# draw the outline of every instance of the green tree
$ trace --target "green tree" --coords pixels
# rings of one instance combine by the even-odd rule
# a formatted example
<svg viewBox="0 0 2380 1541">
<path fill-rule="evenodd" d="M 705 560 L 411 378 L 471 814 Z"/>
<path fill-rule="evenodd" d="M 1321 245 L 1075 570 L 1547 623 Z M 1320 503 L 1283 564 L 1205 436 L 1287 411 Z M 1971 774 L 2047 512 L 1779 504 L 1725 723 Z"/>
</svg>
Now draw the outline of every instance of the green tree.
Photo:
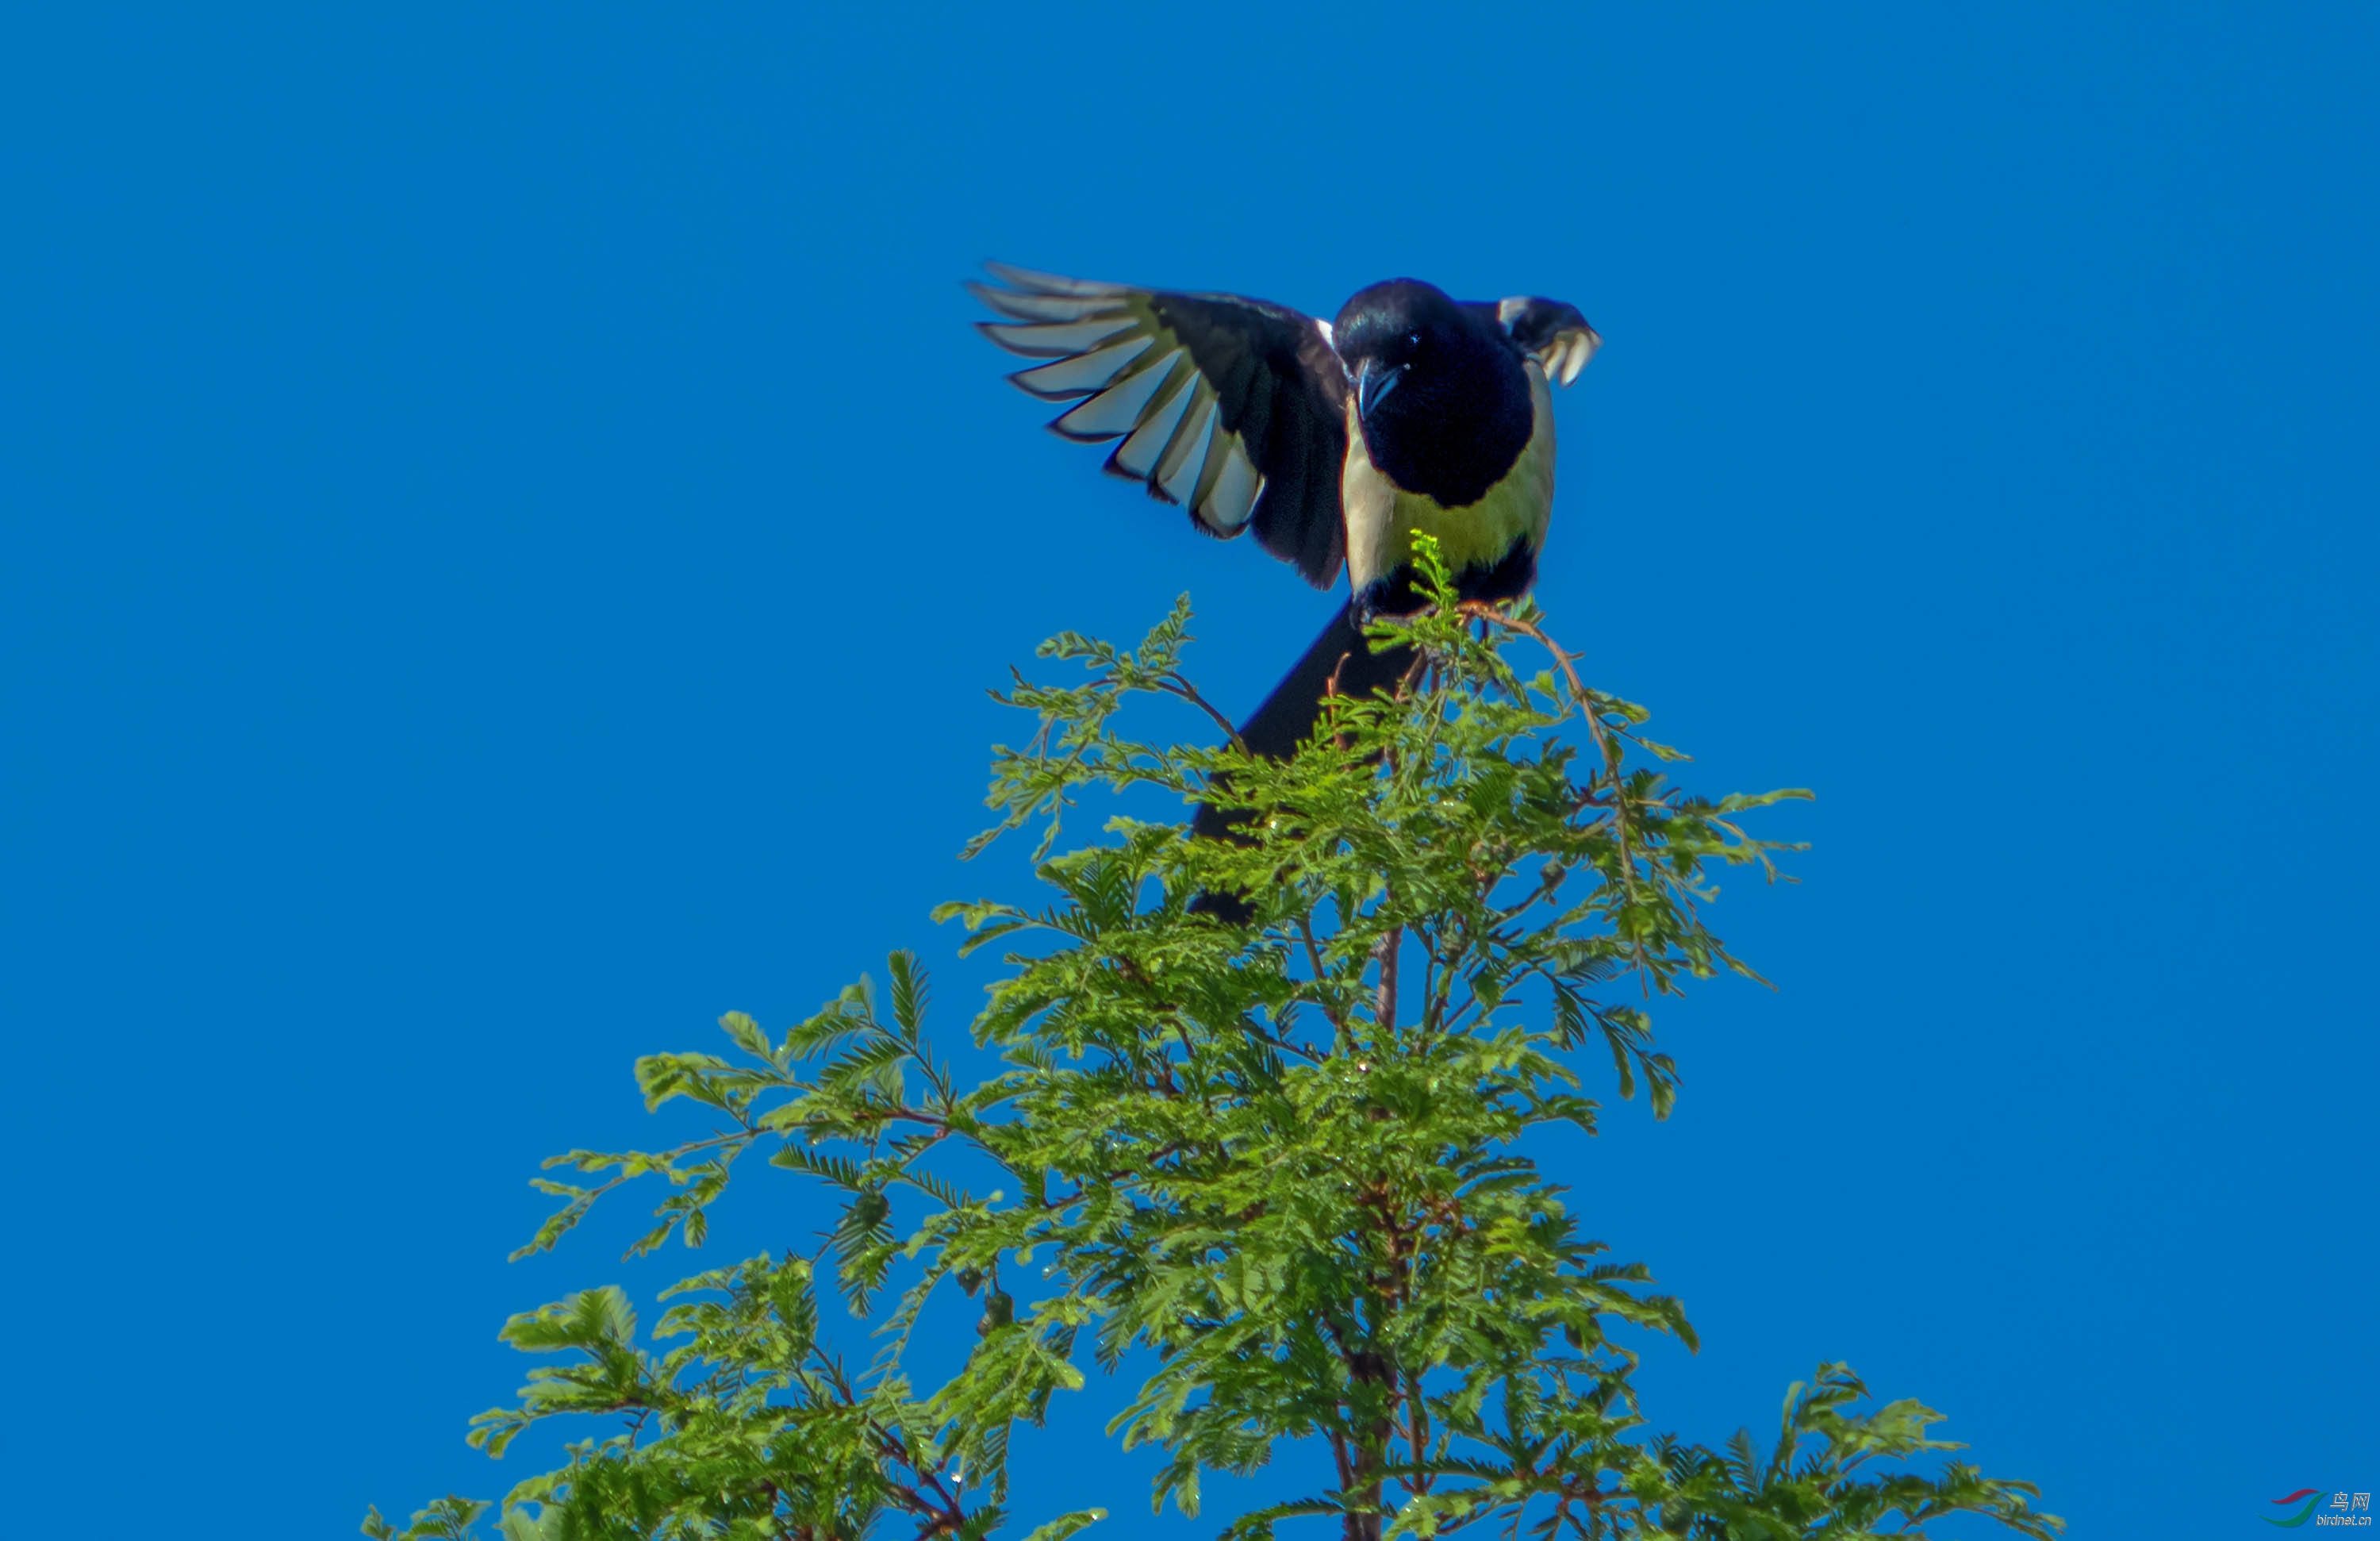
<svg viewBox="0 0 2380 1541">
<path fill-rule="evenodd" d="M 1793 793 L 1705 799 L 1670 785 L 1640 708 L 1584 687 L 1534 611 L 1460 605 L 1427 547 L 1436 607 L 1375 630 L 1421 654 L 1399 698 L 1332 701 L 1318 738 L 1290 761 L 1123 736 L 1119 710 L 1147 697 L 1223 722 L 1182 673 L 1186 604 L 1131 650 L 1065 634 L 1040 650 L 1089 674 L 1068 687 L 1018 682 L 1003 698 L 1038 718 L 1028 744 L 996 751 L 991 839 L 1038 829 L 1042 904 L 947 904 L 977 946 L 1014 948 L 973 1033 L 1007 1068 L 965 1086 L 927 1037 L 925 975 L 908 953 L 774 1038 L 742 1013 L 722 1019 L 734 1052 L 655 1054 L 636 1067 L 649 1108 L 683 1098 L 709 1110 L 720 1132 L 663 1150 L 559 1156 L 584 1181 L 541 1184 L 565 1202 L 524 1251 L 551 1248 L 606 1194 L 648 1176 L 669 1188 L 639 1253 L 676 1236 L 693 1246 L 747 1152 L 840 1191 L 840 1222 L 817 1256 L 763 1256 L 686 1280 L 645 1346 L 624 1292 L 601 1287 L 511 1319 L 505 1339 L 559 1362 L 534 1369 L 517 1404 L 481 1414 L 469 1438 L 492 1455 L 542 1419 L 591 1414 L 610 1428 L 512 1490 L 495 1519 L 510 1541 L 712 1536 L 847 1541 L 889 1524 L 974 1541 L 1019 1518 L 1053 1541 L 1102 1519 L 1009 1491 L 1011 1434 L 1137 1346 L 1155 1361 L 1111 1431 L 1165 1454 L 1153 1499 L 1197 1514 L 1205 1473 L 1248 1473 L 1293 1445 L 1313 1465 L 1312 1497 L 1232 1518 L 1226 1541 L 1268 1541 L 1279 1522 L 1314 1516 L 1355 1541 L 1492 1527 L 1499 1535 L 1805 1537 L 1907 1534 L 1960 1511 L 2044 1538 L 2060 1523 L 2029 1507 L 2034 1489 L 1942 1458 L 1928 1407 L 1875 1401 L 1840 1364 L 1790 1389 L 1775 1437 L 1706 1448 L 1653 1429 L 1632 1385 L 1639 1334 L 1694 1335 L 1641 1264 L 1612 1261 L 1519 1142 L 1539 1124 L 1597 1128 L 1581 1074 L 1607 1057 L 1618 1092 L 1666 1115 L 1679 1082 L 1641 1003 L 1726 969 L 1749 974 L 1703 923 L 1715 869 L 1770 867 L 1777 846 L 1745 833 L 1737 816 Z M 1250 817 L 1233 842 L 1115 816 L 1099 839 L 1062 849 L 1062 821 L 1085 795 L 1155 790 L 1187 801 L 1218 788 Z M 979 1307 L 978 1344 L 946 1384 L 913 1387 L 902 1354 L 931 1296 L 955 1289 Z M 463 1536 L 492 1505 L 449 1498 L 400 1529 L 373 1512 L 365 1532 L 378 1537 Z M 880 1351 L 855 1366 L 823 1325 L 836 1304 L 872 1327 Z M 1191 909 L 1207 891 L 1245 896 L 1244 926 Z M 1512 655 L 1543 648 L 1551 666 L 1524 679 Z M 956 1180 L 989 1164 L 1000 1186 L 977 1193 Z"/>
</svg>

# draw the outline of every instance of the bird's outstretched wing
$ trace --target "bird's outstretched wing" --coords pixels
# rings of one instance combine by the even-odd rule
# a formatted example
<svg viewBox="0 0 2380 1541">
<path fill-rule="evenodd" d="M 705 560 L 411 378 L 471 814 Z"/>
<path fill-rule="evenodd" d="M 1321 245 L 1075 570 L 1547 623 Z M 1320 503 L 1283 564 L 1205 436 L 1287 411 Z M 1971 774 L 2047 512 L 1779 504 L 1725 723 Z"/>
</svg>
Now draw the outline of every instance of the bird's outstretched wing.
<svg viewBox="0 0 2380 1541">
<path fill-rule="evenodd" d="M 1187 506 L 1199 528 L 1226 539 L 1252 528 L 1265 550 L 1293 564 L 1318 588 L 1332 582 L 1345 554 L 1339 486 L 1345 452 L 1345 373 L 1320 322 L 1287 308 L 1233 296 L 1185 294 L 1068 279 L 997 263 L 986 265 L 999 284 L 972 283 L 969 289 L 1004 320 L 977 323 L 1000 346 L 1041 362 L 1010 376 L 1019 387 L 1046 400 L 1077 403 L 1049 425 L 1062 437 L 1090 443 L 1120 439 L 1105 468 L 1146 484 L 1153 497 Z"/>
<path fill-rule="evenodd" d="M 1603 344 L 1600 336 L 1573 305 L 1536 297 L 1518 297 L 1502 299 L 1493 307 L 1496 321 L 1523 352 L 1536 358 L 1548 379 L 1566 386 L 1572 383 Z"/>
</svg>

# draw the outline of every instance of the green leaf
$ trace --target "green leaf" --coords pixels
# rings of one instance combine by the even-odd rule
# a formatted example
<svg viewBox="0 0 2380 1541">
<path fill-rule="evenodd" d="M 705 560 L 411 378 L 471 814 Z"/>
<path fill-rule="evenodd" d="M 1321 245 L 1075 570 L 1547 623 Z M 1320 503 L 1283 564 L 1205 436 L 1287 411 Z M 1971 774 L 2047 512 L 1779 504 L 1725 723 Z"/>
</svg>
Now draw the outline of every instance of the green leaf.
<svg viewBox="0 0 2380 1541">
<path fill-rule="evenodd" d="M 1091 1524 L 1107 1518 L 1107 1510 L 1094 1508 L 1069 1512 L 1037 1527 L 1026 1535 L 1023 1541 L 1065 1541 L 1076 1533 Z"/>
</svg>

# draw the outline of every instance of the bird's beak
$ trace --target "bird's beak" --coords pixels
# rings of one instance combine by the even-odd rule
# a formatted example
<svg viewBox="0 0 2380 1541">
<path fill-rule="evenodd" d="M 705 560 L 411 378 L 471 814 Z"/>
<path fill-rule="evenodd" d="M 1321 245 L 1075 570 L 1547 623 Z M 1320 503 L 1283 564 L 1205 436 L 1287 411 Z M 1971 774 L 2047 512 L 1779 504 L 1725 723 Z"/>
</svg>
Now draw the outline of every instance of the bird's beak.
<svg viewBox="0 0 2380 1541">
<path fill-rule="evenodd" d="M 1384 364 L 1377 359 L 1366 358 L 1363 363 L 1354 382 L 1359 419 L 1367 419 L 1375 408 L 1395 387 L 1402 377 L 1402 369 Z"/>
</svg>

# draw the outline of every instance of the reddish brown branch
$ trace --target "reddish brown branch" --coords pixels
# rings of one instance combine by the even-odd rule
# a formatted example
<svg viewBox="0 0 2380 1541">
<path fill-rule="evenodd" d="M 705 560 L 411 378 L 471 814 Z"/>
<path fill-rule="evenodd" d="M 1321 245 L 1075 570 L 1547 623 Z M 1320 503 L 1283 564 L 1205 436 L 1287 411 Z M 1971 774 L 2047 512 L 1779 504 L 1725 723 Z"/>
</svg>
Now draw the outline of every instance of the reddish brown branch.
<svg viewBox="0 0 2380 1541">
<path fill-rule="evenodd" d="M 1498 608 L 1482 601 L 1463 601 L 1458 608 L 1463 613 L 1531 638 L 1546 649 L 1559 665 L 1587 723 L 1612 785 L 1612 815 L 1623 892 L 1633 892 L 1634 874 L 1628 839 L 1628 805 L 1619 746 L 1613 733 L 1602 720 L 1572 662 L 1573 657 L 1534 624 L 1502 613 Z M 1641 976 L 1646 965 L 1641 941 L 1631 940 Z"/>
<path fill-rule="evenodd" d="M 1201 710 L 1222 729 L 1234 747 L 1245 752 L 1245 746 L 1237 730 L 1226 716 L 1213 706 L 1185 679 L 1178 674 L 1168 674 L 1160 679 L 1160 687 Z"/>
</svg>

